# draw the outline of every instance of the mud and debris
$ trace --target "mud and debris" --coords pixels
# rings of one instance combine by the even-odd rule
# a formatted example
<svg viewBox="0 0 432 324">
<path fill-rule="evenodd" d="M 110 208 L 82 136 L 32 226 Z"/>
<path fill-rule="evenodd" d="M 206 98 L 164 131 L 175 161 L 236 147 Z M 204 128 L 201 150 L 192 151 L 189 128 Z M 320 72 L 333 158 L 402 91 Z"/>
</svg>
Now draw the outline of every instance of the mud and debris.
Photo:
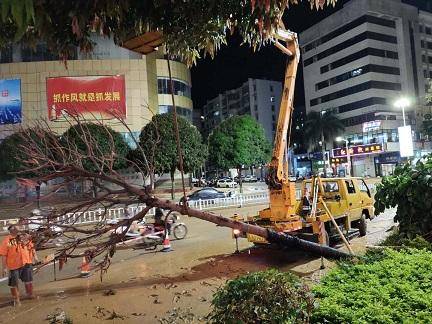
<svg viewBox="0 0 432 324">
<path fill-rule="evenodd" d="M 292 271 L 315 284 L 335 264 L 330 260 L 325 260 L 325 269 L 320 271 L 321 259 L 294 251 L 283 251 L 252 248 L 244 239 L 240 244 L 241 253 L 234 255 L 235 243 L 230 240 L 231 234 L 230 229 L 216 228 L 210 224 L 194 219 L 186 218 L 191 235 L 184 240 L 174 241 L 176 250 L 168 254 L 126 250 L 114 255 L 113 262 L 103 281 L 99 282 L 99 275 L 88 278 L 72 278 L 76 267 L 73 259 L 57 276 L 57 281 L 53 280 L 52 269 L 45 269 L 35 276 L 35 291 L 41 298 L 37 301 L 23 301 L 23 305 L 18 311 L 5 303 L 11 299 L 6 285 L 0 287 L 0 304 L 5 304 L 0 313 L 0 322 L 10 323 L 17 315 L 22 323 L 42 323 L 48 320 L 46 313 L 62 315 L 62 311 L 76 323 L 97 323 L 122 321 L 129 323 L 193 323 L 206 322 L 205 318 L 210 311 L 214 292 L 228 280 L 250 272 L 263 270 L 269 268 L 276 268 L 286 271 Z M 367 223 L 371 235 L 361 238 L 354 238 L 351 242 L 354 251 L 361 254 L 367 244 L 375 244 L 387 234 L 385 231 L 393 225 L 392 219 L 395 211 L 391 211 Z M 255 210 L 259 210 L 263 206 L 255 206 Z M 56 317 L 51 316 L 49 321 Z"/>
</svg>

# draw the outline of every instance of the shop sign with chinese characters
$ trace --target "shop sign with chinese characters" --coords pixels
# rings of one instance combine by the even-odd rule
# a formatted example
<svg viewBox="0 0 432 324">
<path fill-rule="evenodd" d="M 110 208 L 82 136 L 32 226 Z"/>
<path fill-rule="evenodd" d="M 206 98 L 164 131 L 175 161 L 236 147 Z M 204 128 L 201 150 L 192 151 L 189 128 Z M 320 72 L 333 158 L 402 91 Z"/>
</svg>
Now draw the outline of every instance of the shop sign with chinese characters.
<svg viewBox="0 0 432 324">
<path fill-rule="evenodd" d="M 91 76 L 69 77 L 56 77 L 47 79 L 47 97 L 49 120 L 55 120 L 66 115 L 76 116 L 79 115 L 89 118 L 95 117 L 100 118 L 122 118 L 126 116 L 125 87 L 125 79 L 123 75 L 117 75 L 115 76 Z"/>
<path fill-rule="evenodd" d="M 363 145 L 353 146 L 349 148 L 349 152 L 351 156 L 365 155 L 368 154 L 374 154 L 378 153 L 383 152 L 382 144 L 366 144 L 368 145 Z M 332 150 L 333 156 L 334 157 L 346 157 L 347 155 L 346 148 L 337 148 Z"/>
</svg>

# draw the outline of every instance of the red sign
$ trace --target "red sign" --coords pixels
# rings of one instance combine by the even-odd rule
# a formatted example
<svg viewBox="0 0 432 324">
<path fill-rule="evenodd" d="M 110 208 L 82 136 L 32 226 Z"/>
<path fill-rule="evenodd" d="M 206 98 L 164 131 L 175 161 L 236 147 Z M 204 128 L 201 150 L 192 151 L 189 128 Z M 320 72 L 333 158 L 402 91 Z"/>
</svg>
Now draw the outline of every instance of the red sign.
<svg viewBox="0 0 432 324">
<path fill-rule="evenodd" d="M 366 144 L 368 145 L 363 145 L 353 146 L 349 148 L 349 152 L 351 156 L 355 156 L 362 155 L 379 153 L 383 151 L 382 146 L 381 144 Z M 334 157 L 343 157 L 347 156 L 346 148 L 337 148 L 332 150 L 333 156 Z"/>
<path fill-rule="evenodd" d="M 85 115 L 95 117 L 109 118 L 122 117 L 126 117 L 125 86 L 125 80 L 123 75 L 115 76 L 91 76 L 69 77 L 61 77 L 47 78 L 47 92 L 48 114 L 50 120 L 55 120 L 66 115 Z"/>
</svg>

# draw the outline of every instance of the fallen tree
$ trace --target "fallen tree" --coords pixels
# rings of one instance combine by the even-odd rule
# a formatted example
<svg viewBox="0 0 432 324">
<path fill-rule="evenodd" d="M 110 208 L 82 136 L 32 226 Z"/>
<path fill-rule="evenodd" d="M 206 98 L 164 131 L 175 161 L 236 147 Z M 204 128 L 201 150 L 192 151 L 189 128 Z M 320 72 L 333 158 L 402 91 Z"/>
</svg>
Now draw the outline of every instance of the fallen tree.
<svg viewBox="0 0 432 324">
<path fill-rule="evenodd" d="M 72 121 L 82 134 L 82 145 L 78 148 L 75 143 L 66 137 L 60 138 L 51 132 L 47 132 L 48 124 L 40 122 L 30 130 L 21 130 L 20 135 L 26 145 L 21 145 L 20 150 L 24 158 L 22 162 L 25 168 L 22 172 L 31 172 L 33 181 L 47 182 L 53 179 L 60 183 L 55 190 L 74 181 L 80 182 L 87 181 L 94 184 L 99 190 L 98 196 L 83 202 L 71 203 L 70 207 L 50 211 L 36 218 L 30 217 L 22 221 L 31 224 L 45 223 L 49 225 L 33 234 L 37 236 L 47 235 L 53 225 L 62 228 L 65 239 L 75 236 L 75 240 L 70 240 L 57 250 L 55 258 L 63 260 L 87 255 L 91 260 L 99 259 L 94 265 L 105 271 L 109 266 L 110 260 L 117 246 L 125 241 L 125 236 L 133 222 L 143 220 L 152 208 L 158 207 L 170 213 L 175 212 L 208 221 L 221 226 L 239 230 L 243 232 L 257 235 L 264 238 L 270 242 L 286 248 L 299 249 L 313 254 L 338 259 L 350 256 L 346 253 L 289 235 L 280 233 L 255 225 L 248 224 L 212 213 L 191 208 L 186 205 L 173 201 L 156 197 L 150 187 L 141 187 L 129 184 L 123 176 L 115 170 L 114 166 L 118 163 L 118 159 L 124 159 L 124 163 L 132 165 L 139 170 L 146 164 L 136 165 L 126 157 L 116 153 L 114 139 L 108 136 L 110 149 L 99 150 L 95 139 L 87 134 L 88 123 L 75 117 Z M 132 204 L 145 205 L 144 209 L 131 217 L 120 221 L 115 224 L 107 224 L 108 210 L 114 206 L 126 208 Z M 100 221 L 92 225 L 83 227 L 76 223 L 78 218 L 73 214 L 93 209 L 99 209 L 101 213 Z M 43 144 L 35 145 L 34 134 L 39 134 Z M 108 235 L 115 230 L 120 235 Z M 142 170 L 145 175 L 149 174 L 148 170 Z M 107 133 L 109 135 L 109 128 L 104 128 Z M 86 246 L 84 250 L 79 247 Z M 87 167 L 90 162 L 92 167 Z"/>
</svg>

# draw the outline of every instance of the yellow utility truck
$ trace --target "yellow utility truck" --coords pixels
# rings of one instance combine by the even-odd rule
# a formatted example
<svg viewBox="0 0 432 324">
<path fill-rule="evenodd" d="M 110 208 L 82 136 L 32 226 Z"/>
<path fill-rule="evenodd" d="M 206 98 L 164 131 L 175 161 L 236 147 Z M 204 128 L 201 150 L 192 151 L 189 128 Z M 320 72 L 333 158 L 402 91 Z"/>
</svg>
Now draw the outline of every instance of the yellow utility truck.
<svg viewBox="0 0 432 324">
<path fill-rule="evenodd" d="M 266 179 L 269 189 L 269 207 L 260 211 L 258 215 L 244 219 L 240 216 L 235 216 L 237 219 L 269 228 L 278 231 L 301 236 L 324 243 L 329 243 L 329 236 L 335 232 L 346 241 L 343 235 L 349 234 L 353 227 L 357 227 L 361 235 L 366 235 L 366 219 L 373 217 L 373 200 L 370 190 L 363 179 L 350 177 L 342 178 L 328 178 L 314 177 L 303 182 L 301 190 L 302 198 L 297 202 L 296 197 L 296 182 L 289 179 L 287 158 L 293 111 L 293 102 L 295 82 L 300 54 L 298 43 L 297 34 L 286 30 L 281 26 L 275 33 L 275 45 L 289 57 L 285 72 L 284 86 L 271 162 L 268 166 L 268 173 Z M 248 240 L 255 243 L 266 243 L 265 239 L 254 235 L 243 233 L 234 233 L 236 238 L 247 236 Z"/>
</svg>

